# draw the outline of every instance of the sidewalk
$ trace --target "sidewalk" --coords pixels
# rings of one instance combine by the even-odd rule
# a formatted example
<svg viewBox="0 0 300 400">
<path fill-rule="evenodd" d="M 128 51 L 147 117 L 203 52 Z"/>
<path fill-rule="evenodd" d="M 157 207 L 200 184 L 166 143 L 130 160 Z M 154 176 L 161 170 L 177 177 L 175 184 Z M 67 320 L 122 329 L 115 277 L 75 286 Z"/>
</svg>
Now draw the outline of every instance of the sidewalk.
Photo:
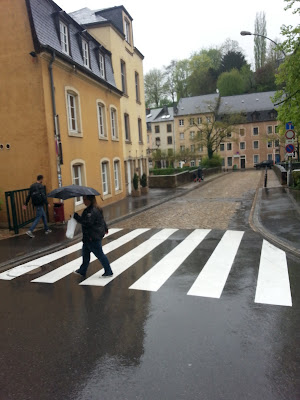
<svg viewBox="0 0 300 400">
<path fill-rule="evenodd" d="M 267 239 L 300 257 L 300 193 L 281 186 L 273 170 L 268 170 L 268 188 L 259 188 L 254 203 L 252 221 L 252 228 L 262 234 Z M 55 224 L 51 226 L 53 232 L 46 236 L 43 229 L 35 231 L 35 238 L 31 239 L 25 234 L 0 240 L 0 269 L 4 270 L 7 265 L 13 266 L 27 262 L 34 258 L 44 255 L 51 251 L 66 247 L 81 240 L 81 231 L 79 225 L 73 240 L 65 238 L 66 224 Z M 150 189 L 147 195 L 135 198 L 130 196 L 116 203 L 103 207 L 104 215 L 109 226 L 131 216 L 168 201 L 173 198 L 182 196 L 199 187 L 196 183 L 192 182 L 175 189 Z M 208 184 L 212 180 L 221 178 L 224 173 L 206 178 L 200 185 Z"/>
<path fill-rule="evenodd" d="M 286 187 L 281 186 L 273 170 L 269 170 L 267 188 L 262 188 L 258 190 L 252 221 L 253 225 L 252 228 L 260 232 L 267 239 L 273 241 L 275 245 L 280 246 L 298 256 L 300 256 L 300 192 Z"/>
</svg>

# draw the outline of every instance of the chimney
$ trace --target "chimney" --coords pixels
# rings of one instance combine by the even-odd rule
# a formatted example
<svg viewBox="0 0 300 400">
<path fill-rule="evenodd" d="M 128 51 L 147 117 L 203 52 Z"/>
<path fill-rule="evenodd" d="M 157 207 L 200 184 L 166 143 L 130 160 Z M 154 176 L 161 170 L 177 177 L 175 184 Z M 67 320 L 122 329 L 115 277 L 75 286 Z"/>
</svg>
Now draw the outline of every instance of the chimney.
<svg viewBox="0 0 300 400">
<path fill-rule="evenodd" d="M 151 113 L 151 109 L 149 108 L 147 108 L 146 111 L 146 115 L 149 115 Z"/>
</svg>

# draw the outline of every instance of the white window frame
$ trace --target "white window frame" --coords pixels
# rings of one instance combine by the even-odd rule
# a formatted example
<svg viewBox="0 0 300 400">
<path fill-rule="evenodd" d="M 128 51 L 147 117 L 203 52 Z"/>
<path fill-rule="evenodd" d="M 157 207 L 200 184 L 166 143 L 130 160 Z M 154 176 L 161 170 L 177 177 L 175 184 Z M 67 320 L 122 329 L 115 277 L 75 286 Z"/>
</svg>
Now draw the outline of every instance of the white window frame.
<svg viewBox="0 0 300 400">
<path fill-rule="evenodd" d="M 190 118 L 190 126 L 193 126 L 194 124 L 194 118 Z"/>
<path fill-rule="evenodd" d="M 75 185 L 82 185 L 82 172 L 83 164 L 77 163 L 76 163 L 72 165 L 72 183 Z M 83 197 L 76 197 L 74 198 L 75 202 L 75 206 L 77 206 L 83 204 Z M 76 173 L 76 169 L 79 173 L 77 175 Z"/>
<path fill-rule="evenodd" d="M 124 120 L 125 136 L 125 140 L 126 142 L 130 142 L 130 121 L 129 117 L 130 118 L 128 113 L 125 113 L 124 116 Z"/>
<path fill-rule="evenodd" d="M 124 31 L 125 39 L 128 44 L 131 44 L 131 30 L 130 23 L 127 18 L 124 18 Z"/>
<path fill-rule="evenodd" d="M 253 149 L 259 149 L 259 142 L 260 141 L 257 140 L 253 141 Z M 255 147 L 255 143 L 257 143 L 257 147 Z"/>
<path fill-rule="evenodd" d="M 120 161 L 118 160 L 114 160 L 114 177 L 115 191 L 119 191 L 121 189 L 120 182 Z"/>
<path fill-rule="evenodd" d="M 110 112 L 111 130 L 111 134 L 112 140 L 118 140 L 118 128 L 117 113 L 117 109 L 114 107 L 110 107 Z"/>
<path fill-rule="evenodd" d="M 253 162 L 254 164 L 259 163 L 259 156 L 260 155 L 256 154 L 254 155 L 253 156 Z"/>
<path fill-rule="evenodd" d="M 273 127 L 274 126 L 270 125 L 268 126 L 267 127 L 267 134 L 272 134 L 273 132 Z"/>
<path fill-rule="evenodd" d="M 99 54 L 99 62 L 100 76 L 101 78 L 105 78 L 105 64 L 104 57 L 100 52 Z"/>
<path fill-rule="evenodd" d="M 268 140 L 267 143 L 267 148 L 272 148 L 273 146 L 273 140 Z"/>
<path fill-rule="evenodd" d="M 127 82 L 126 69 L 126 65 L 125 61 L 121 59 L 120 64 L 121 75 L 121 79 L 122 89 L 123 93 L 127 95 Z"/>
<path fill-rule="evenodd" d="M 257 126 L 253 127 L 253 132 L 252 130 L 253 136 L 258 136 L 259 132 L 259 128 L 260 127 Z M 257 133 L 254 132 L 255 129 L 257 129 Z"/>
<path fill-rule="evenodd" d="M 202 117 L 198 117 L 198 124 L 202 124 Z"/>
<path fill-rule="evenodd" d="M 69 132 L 73 133 L 77 133 L 79 132 L 78 125 L 78 111 L 77 113 L 78 106 L 77 102 L 78 102 L 76 94 L 68 92 L 67 95 L 68 116 L 68 120 Z"/>
<path fill-rule="evenodd" d="M 89 45 L 87 41 L 83 39 L 82 40 L 82 49 L 83 59 L 83 63 L 86 68 L 90 68 L 89 51 Z"/>
<path fill-rule="evenodd" d="M 227 165 L 228 167 L 232 167 L 233 163 L 233 158 L 234 157 L 231 156 L 227 157 Z M 230 159 L 230 164 L 229 162 Z"/>
<path fill-rule="evenodd" d="M 239 135 L 241 136 L 245 136 L 245 128 L 240 128 L 239 131 Z"/>
<path fill-rule="evenodd" d="M 232 143 L 227 143 L 226 149 L 228 150 L 226 151 L 232 151 Z"/>
<path fill-rule="evenodd" d="M 225 151 L 225 145 L 226 144 L 222 143 L 220 145 L 220 151 Z"/>
<path fill-rule="evenodd" d="M 69 41 L 68 26 L 64 23 L 61 21 L 59 21 L 60 29 L 60 36 L 61 48 L 62 52 L 68 55 L 69 55 Z"/>
<path fill-rule="evenodd" d="M 184 133 L 180 133 L 180 140 L 184 140 Z"/>
<path fill-rule="evenodd" d="M 240 142 L 240 150 L 245 150 L 246 148 L 246 142 Z M 241 146 L 243 143 L 244 147 Z"/>
<path fill-rule="evenodd" d="M 108 161 L 102 161 L 101 164 L 101 171 L 102 183 L 102 187 L 103 195 L 108 195 L 109 193 L 109 165 Z"/>
<path fill-rule="evenodd" d="M 184 119 L 179 119 L 179 126 L 184 126 Z"/>
<path fill-rule="evenodd" d="M 190 138 L 193 139 L 195 138 L 195 133 L 196 132 L 192 131 L 190 133 Z"/>
<path fill-rule="evenodd" d="M 142 143 L 143 143 L 142 125 L 142 121 L 141 118 L 138 118 L 138 136 L 140 145 Z"/>
<path fill-rule="evenodd" d="M 140 91 L 139 76 L 138 72 L 135 72 L 135 83 L 136 97 L 136 101 L 139 102 L 140 102 Z"/>
<path fill-rule="evenodd" d="M 105 106 L 105 104 L 98 100 L 97 103 L 97 115 L 98 127 L 98 131 L 99 139 L 107 139 L 106 119 Z"/>
</svg>

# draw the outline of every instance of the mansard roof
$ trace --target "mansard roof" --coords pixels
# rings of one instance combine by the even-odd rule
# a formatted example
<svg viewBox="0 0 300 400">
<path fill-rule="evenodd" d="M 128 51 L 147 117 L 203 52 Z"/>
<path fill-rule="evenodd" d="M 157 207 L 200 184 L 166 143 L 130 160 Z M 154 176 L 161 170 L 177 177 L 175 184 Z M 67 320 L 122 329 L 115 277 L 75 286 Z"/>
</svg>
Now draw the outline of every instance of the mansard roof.
<svg viewBox="0 0 300 400">
<path fill-rule="evenodd" d="M 119 33 L 123 37 L 125 37 L 124 27 L 123 20 L 123 16 L 122 11 L 126 14 L 131 22 L 133 19 L 127 11 L 124 6 L 116 6 L 109 8 L 96 10 L 92 10 L 86 7 L 76 11 L 70 13 L 69 15 L 79 24 L 88 28 L 92 26 L 103 25 L 111 24 Z M 136 48 L 135 49 L 141 58 L 144 58 L 143 54 Z"/>
<path fill-rule="evenodd" d="M 146 121 L 147 123 L 164 122 L 173 121 L 174 119 L 174 112 L 173 107 L 169 107 L 165 106 L 160 108 L 152 109 L 148 109 L 148 113 L 146 115 Z"/>
<path fill-rule="evenodd" d="M 121 95 L 123 93 L 117 87 L 115 82 L 112 65 L 111 57 L 111 53 L 106 49 L 80 25 L 70 16 L 65 12 L 52 0 L 26 0 L 26 1 L 35 49 L 37 53 L 44 51 L 55 52 L 56 56 L 60 57 L 65 61 L 75 66 L 85 73 Z M 67 24 L 69 33 L 70 55 L 63 53 L 61 47 L 59 25 L 60 20 Z M 84 37 L 89 46 L 90 68 L 84 67 L 80 37 Z M 105 78 L 101 78 L 98 57 L 100 51 L 103 55 L 105 60 Z"/>
<path fill-rule="evenodd" d="M 274 110 L 274 104 L 271 98 L 275 95 L 276 91 L 271 91 L 267 92 L 263 92 L 247 94 L 221 97 L 220 105 L 219 109 L 219 113 L 222 114 L 234 112 L 240 112 L 249 113 Z"/>
<path fill-rule="evenodd" d="M 177 107 L 177 111 L 175 115 L 176 116 L 194 115 L 197 114 L 207 113 L 212 112 L 211 107 L 217 104 L 219 96 L 216 92 L 215 94 L 211 94 L 191 97 L 181 98 L 178 103 Z"/>
</svg>

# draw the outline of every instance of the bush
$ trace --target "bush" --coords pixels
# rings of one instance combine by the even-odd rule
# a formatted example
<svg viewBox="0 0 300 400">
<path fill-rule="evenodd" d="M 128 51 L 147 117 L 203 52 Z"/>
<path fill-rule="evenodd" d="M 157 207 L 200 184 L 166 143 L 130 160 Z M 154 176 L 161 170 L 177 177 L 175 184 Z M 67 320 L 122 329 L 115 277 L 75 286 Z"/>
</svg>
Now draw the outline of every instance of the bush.
<svg viewBox="0 0 300 400">
<path fill-rule="evenodd" d="M 142 187 L 146 187 L 147 185 L 147 177 L 145 173 L 143 173 L 141 179 L 140 178 L 140 183 Z"/>
<path fill-rule="evenodd" d="M 222 165 L 222 157 L 219 155 L 215 154 L 210 160 L 208 157 L 204 157 L 202 160 L 201 165 L 202 167 L 207 168 L 221 167 Z"/>
<path fill-rule="evenodd" d="M 135 172 L 133 178 L 133 186 L 135 190 L 138 190 L 138 183 L 139 181 L 138 176 Z"/>
</svg>

